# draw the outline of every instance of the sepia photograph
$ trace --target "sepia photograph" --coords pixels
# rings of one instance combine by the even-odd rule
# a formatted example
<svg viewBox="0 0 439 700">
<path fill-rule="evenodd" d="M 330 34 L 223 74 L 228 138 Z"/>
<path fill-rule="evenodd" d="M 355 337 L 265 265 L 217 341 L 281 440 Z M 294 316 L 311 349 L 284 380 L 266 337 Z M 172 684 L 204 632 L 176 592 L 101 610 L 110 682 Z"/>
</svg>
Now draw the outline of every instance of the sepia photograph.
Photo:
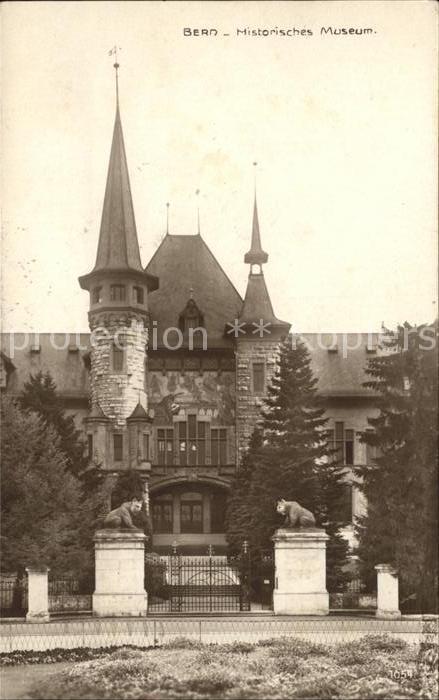
<svg viewBox="0 0 439 700">
<path fill-rule="evenodd" d="M 1 320 L 0 381 L 1 421 L 0 700 L 20 700 L 353 699 L 408 698 L 432 700 L 438 697 L 438 107 L 438 5 L 431 0 L 284 0 L 9 1 L 1 5 Z"/>
</svg>

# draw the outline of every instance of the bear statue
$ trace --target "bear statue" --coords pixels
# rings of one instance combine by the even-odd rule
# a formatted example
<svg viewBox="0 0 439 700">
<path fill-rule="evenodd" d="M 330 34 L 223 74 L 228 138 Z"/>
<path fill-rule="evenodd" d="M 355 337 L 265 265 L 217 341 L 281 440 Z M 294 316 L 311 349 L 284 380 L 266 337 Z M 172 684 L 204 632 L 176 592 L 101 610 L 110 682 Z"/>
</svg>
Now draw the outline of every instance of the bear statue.
<svg viewBox="0 0 439 700">
<path fill-rule="evenodd" d="M 134 525 L 132 516 L 140 512 L 143 504 L 142 500 L 134 498 L 130 501 L 127 501 L 107 514 L 103 521 L 103 527 L 108 529 L 133 530 L 140 530 Z"/>
<path fill-rule="evenodd" d="M 277 502 L 276 508 L 277 512 L 285 515 L 284 526 L 292 528 L 314 528 L 316 525 L 315 517 L 311 512 L 303 507 L 295 501 L 287 501 L 282 499 Z"/>
</svg>

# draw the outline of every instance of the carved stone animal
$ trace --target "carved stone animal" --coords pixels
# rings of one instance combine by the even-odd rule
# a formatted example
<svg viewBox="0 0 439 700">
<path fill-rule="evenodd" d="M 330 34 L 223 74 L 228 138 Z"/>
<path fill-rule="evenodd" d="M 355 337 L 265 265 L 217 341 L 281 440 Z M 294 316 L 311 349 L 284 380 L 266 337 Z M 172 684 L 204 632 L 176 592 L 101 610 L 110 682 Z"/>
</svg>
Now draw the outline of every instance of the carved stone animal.
<svg viewBox="0 0 439 700">
<path fill-rule="evenodd" d="M 294 528 L 311 528 L 316 526 L 315 516 L 308 510 L 303 507 L 298 503 L 294 501 L 287 501 L 282 499 L 277 502 L 276 511 L 285 515 L 284 526 Z"/>
<path fill-rule="evenodd" d="M 132 518 L 133 515 L 140 512 L 142 507 L 142 501 L 137 499 L 133 499 L 124 503 L 108 513 L 103 522 L 103 527 L 110 529 L 129 529 L 136 530 L 140 529 L 134 525 Z"/>
</svg>

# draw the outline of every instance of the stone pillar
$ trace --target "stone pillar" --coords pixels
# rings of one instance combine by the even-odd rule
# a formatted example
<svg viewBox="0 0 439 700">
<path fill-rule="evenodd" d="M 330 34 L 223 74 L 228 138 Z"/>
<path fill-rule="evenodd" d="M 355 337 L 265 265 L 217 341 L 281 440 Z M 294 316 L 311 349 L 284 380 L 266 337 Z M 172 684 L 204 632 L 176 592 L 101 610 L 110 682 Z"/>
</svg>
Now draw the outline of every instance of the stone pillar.
<svg viewBox="0 0 439 700">
<path fill-rule="evenodd" d="M 95 550 L 95 573 L 96 587 L 93 596 L 93 615 L 106 617 L 121 616 L 145 616 L 147 612 L 147 594 L 144 587 L 144 553 L 146 537 L 142 531 L 134 530 L 128 530 L 122 531 L 107 529 L 97 531 L 94 536 Z"/>
<path fill-rule="evenodd" d="M 273 536 L 275 561 L 275 589 L 273 595 L 273 606 L 275 614 L 296 615 L 327 615 L 329 611 L 329 595 L 326 589 L 326 542 L 329 538 L 325 531 L 317 528 L 308 529 L 278 529 Z"/>
<path fill-rule="evenodd" d="M 42 567 L 34 568 L 30 567 L 26 569 L 28 577 L 28 611 L 26 615 L 26 621 L 31 623 L 44 622 L 48 622 L 50 618 L 48 607 L 48 577 L 49 567 Z"/>
<path fill-rule="evenodd" d="M 385 564 L 379 564 L 374 567 L 377 572 L 377 604 L 376 617 L 382 619 L 393 619 L 402 617 L 399 608 L 399 585 L 397 571 L 391 565 Z"/>
</svg>

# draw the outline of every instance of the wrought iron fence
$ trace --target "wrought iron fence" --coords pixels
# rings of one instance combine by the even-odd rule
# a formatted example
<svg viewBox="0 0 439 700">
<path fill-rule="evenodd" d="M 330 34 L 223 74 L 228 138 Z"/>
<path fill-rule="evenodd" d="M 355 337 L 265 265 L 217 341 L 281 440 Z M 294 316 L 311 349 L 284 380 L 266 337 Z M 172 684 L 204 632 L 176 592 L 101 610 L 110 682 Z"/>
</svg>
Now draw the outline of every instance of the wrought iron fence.
<svg viewBox="0 0 439 700">
<path fill-rule="evenodd" d="M 149 595 L 148 610 L 149 614 L 162 613 L 205 613 L 250 611 L 250 563 L 247 553 L 235 558 L 214 555 L 210 549 L 208 556 L 200 557 L 180 556 L 177 551 L 166 557 L 148 556 L 145 561 L 145 586 Z"/>
<path fill-rule="evenodd" d="M 0 580 L 0 613 L 2 617 L 21 617 L 25 615 L 27 610 L 27 596 L 28 592 L 27 585 L 27 577 L 18 577 L 14 578 Z"/>
<path fill-rule="evenodd" d="M 51 614 L 70 614 L 91 612 L 92 608 L 92 594 L 94 587 L 94 583 L 91 579 L 87 578 L 80 579 L 72 577 L 60 577 L 54 578 L 50 577 L 48 582 L 49 604 L 49 610 Z"/>
<path fill-rule="evenodd" d="M 238 642 L 263 643 L 269 640 L 282 637 L 290 638 L 295 637 L 321 644 L 332 644 L 356 642 L 366 635 L 386 635 L 404 640 L 409 643 L 419 645 L 424 639 L 427 623 L 421 619 L 382 620 L 362 618 L 341 619 L 334 617 L 320 618 L 238 617 L 231 618 L 215 617 L 200 618 L 188 617 L 161 617 L 155 618 L 112 620 L 93 619 L 69 621 L 53 621 L 45 624 L 7 623 L 0 624 L 0 653 L 5 654 L 15 651 L 45 651 L 53 649 L 104 648 L 130 645 L 143 648 L 168 644 L 213 643 L 229 643 Z M 428 624 L 430 632 L 433 627 L 437 638 L 438 626 L 437 616 L 432 622 L 430 616 Z"/>
</svg>

